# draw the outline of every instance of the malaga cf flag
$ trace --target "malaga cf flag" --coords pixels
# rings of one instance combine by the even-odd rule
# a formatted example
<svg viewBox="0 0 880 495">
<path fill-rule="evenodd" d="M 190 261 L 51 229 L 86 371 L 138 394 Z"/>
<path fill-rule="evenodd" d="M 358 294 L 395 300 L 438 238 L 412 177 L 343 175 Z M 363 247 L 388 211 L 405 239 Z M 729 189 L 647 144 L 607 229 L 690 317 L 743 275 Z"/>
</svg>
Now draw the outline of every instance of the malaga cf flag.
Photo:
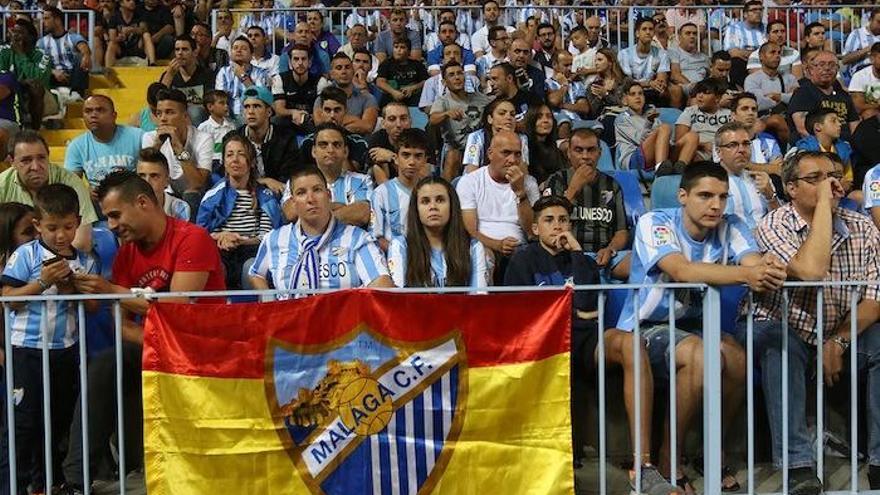
<svg viewBox="0 0 880 495">
<path fill-rule="evenodd" d="M 229 494 L 379 495 L 404 494 L 549 494 L 573 492 L 569 381 L 570 291 L 485 295 L 422 295 L 360 290 L 265 304 L 207 305 L 160 304 L 152 306 L 146 323 L 143 364 L 143 401 L 147 485 L 150 495 Z"/>
</svg>

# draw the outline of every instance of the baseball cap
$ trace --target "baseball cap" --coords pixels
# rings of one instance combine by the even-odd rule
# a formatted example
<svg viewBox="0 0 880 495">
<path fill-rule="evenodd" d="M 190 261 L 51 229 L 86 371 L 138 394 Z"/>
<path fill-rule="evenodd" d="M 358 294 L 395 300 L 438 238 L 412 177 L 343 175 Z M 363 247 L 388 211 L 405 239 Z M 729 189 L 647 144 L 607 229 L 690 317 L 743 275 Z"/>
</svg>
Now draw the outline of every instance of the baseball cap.
<svg viewBox="0 0 880 495">
<path fill-rule="evenodd" d="M 252 86 L 245 90 L 242 97 L 242 103 L 246 102 L 247 99 L 255 98 L 261 101 L 267 106 L 271 108 L 273 104 L 273 97 L 271 92 L 266 86 Z"/>
</svg>

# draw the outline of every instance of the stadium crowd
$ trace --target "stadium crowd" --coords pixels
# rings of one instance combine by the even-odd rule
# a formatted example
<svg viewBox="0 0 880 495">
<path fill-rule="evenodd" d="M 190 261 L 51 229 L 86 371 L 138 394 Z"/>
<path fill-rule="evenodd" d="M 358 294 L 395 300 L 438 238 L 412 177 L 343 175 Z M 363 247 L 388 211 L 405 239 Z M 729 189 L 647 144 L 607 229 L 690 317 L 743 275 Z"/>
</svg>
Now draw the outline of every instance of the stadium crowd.
<svg viewBox="0 0 880 495">
<path fill-rule="evenodd" d="M 665 435 L 656 459 L 645 448 L 630 481 L 648 494 L 695 493 L 686 472 L 669 473 L 671 447 L 681 457 L 684 434 L 695 423 L 702 399 L 701 294 L 677 289 L 673 297 L 653 284 L 672 281 L 747 286 L 755 293 L 754 334 L 771 432 L 773 462 L 782 464 L 781 339 L 788 338 L 790 494 L 822 493 L 807 423 L 807 383 L 816 352 L 825 358 L 820 375 L 830 387 L 848 381 L 846 361 L 854 357 L 868 381 L 868 477 L 872 490 L 880 487 L 880 286 L 860 287 L 857 314 L 850 315 L 850 287 L 825 288 L 823 342 L 817 342 L 816 288 L 780 289 L 785 280 L 880 280 L 880 8 L 836 9 L 818 0 L 790 9 L 789 0 L 751 0 L 733 9 L 694 8 L 692 1 L 640 3 L 631 18 L 599 2 L 567 7 L 535 3 L 460 0 L 468 9 L 447 8 L 449 1 L 424 2 L 362 0 L 337 26 L 326 15 L 335 2 L 249 0 L 252 12 L 240 15 L 211 0 L 63 0 L 59 3 L 0 1 L 8 44 L 0 48 L 0 146 L 7 148 L 11 167 L 0 175 L 0 248 L 3 296 L 255 289 L 315 289 L 632 283 L 649 285 L 628 295 L 619 318 L 598 331 L 596 293 L 575 294 L 571 349 L 578 377 L 595 378 L 597 339 L 604 337 L 607 365 L 622 368 L 625 407 L 634 427 L 635 362 L 640 368 L 641 446 L 651 445 L 653 383 L 677 374 L 677 436 Z M 56 488 L 79 494 L 84 488 L 78 373 L 78 315 L 74 303 L 8 303 L 7 334 L 13 342 L 18 492 L 44 493 L 41 346 L 50 338 L 53 458 Z M 89 395 L 90 479 L 112 478 L 111 438 L 115 428 L 115 356 L 110 341 L 90 338 Z M 144 96 L 147 105 L 123 126 L 111 97 L 89 92 L 89 73 L 132 62 L 165 67 Z M 150 301 L 124 301 L 127 467 L 139 468 L 141 321 Z M 722 342 L 725 429 L 741 409 L 746 375 L 744 305 Z M 60 101 L 83 99 L 84 132 L 68 144 L 62 167 L 49 164 L 49 146 L 39 131 Z M 89 332 L 107 330 L 109 308 L 90 302 Z M 65 11 L 94 9 L 95 29 L 91 47 L 80 20 Z M 675 312 L 674 370 L 669 370 L 669 311 Z M 724 490 L 740 489 L 732 464 L 723 471 Z M 850 317 L 858 324 L 857 354 L 850 351 Z M 636 324 L 644 337 L 632 352 Z"/>
</svg>

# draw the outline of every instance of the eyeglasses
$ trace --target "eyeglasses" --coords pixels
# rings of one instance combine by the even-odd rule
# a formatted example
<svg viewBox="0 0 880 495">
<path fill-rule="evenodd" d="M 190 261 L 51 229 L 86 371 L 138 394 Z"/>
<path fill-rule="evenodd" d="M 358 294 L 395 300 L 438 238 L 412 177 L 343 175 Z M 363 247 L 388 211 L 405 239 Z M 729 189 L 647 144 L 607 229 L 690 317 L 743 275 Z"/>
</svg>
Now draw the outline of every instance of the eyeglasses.
<svg viewBox="0 0 880 495">
<path fill-rule="evenodd" d="M 842 172 L 833 172 L 829 173 L 819 172 L 821 173 L 811 174 L 807 176 L 797 177 L 796 176 L 796 180 L 801 180 L 810 184 L 814 185 L 829 178 L 832 178 L 837 180 L 841 180 L 844 175 Z"/>
<path fill-rule="evenodd" d="M 745 148 L 747 149 L 751 147 L 751 141 L 744 141 L 740 142 L 732 142 L 718 146 L 721 148 L 723 148 L 729 151 L 733 151 L 739 148 Z"/>
</svg>

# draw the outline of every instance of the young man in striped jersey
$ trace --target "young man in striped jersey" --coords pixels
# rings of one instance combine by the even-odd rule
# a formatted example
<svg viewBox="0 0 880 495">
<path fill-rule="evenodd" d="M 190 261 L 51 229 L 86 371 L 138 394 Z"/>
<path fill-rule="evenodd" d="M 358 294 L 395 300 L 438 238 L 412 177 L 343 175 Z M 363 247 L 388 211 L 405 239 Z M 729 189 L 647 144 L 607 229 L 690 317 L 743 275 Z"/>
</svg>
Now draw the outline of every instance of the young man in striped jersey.
<svg viewBox="0 0 880 495">
<path fill-rule="evenodd" d="M 373 236 L 361 228 L 343 223 L 334 215 L 331 190 L 328 186 L 329 182 L 320 169 L 313 167 L 308 167 L 294 172 L 290 180 L 291 200 L 298 220 L 274 230 L 267 235 L 260 244 L 255 261 L 249 272 L 254 289 L 268 289 L 271 280 L 273 288 L 281 290 L 316 289 L 336 289 L 366 287 L 393 287 L 385 259 Z"/>
<path fill-rule="evenodd" d="M 756 292 L 778 289 L 786 279 L 785 266 L 775 257 L 761 257 L 751 233 L 745 223 L 736 215 L 724 215 L 729 189 L 728 172 L 714 162 L 696 162 L 685 168 L 678 196 L 681 208 L 655 210 L 639 218 L 633 243 L 630 283 L 647 285 L 629 294 L 618 322 L 618 329 L 631 332 L 638 324 L 645 338 L 654 378 L 664 380 L 669 376 L 669 324 L 667 320 L 670 310 L 676 311 L 674 353 L 676 372 L 677 438 L 671 439 L 666 435 L 658 464 L 661 470 L 669 468 L 670 442 L 675 441 L 680 456 L 683 438 L 701 404 L 703 367 L 701 295 L 690 290 L 676 290 L 674 307 L 670 308 L 668 293 L 657 284 L 676 282 L 720 285 L 747 284 Z M 745 352 L 732 338 L 722 337 L 721 348 L 722 384 L 725 394 L 723 425 L 728 425 L 741 404 L 745 379 Z M 725 468 L 724 487 L 733 488 L 737 483 L 731 472 Z M 679 484 L 692 493 L 688 478 L 680 472 L 674 474 Z M 638 314 L 632 311 L 636 302 L 640 302 Z"/>
<path fill-rule="evenodd" d="M 29 482 L 35 493 L 44 491 L 45 467 L 43 460 L 43 416 L 41 361 L 42 340 L 48 337 L 52 427 L 54 472 L 60 471 L 61 455 L 57 439 L 66 437 L 71 421 L 78 392 L 78 323 L 76 303 L 62 301 L 11 303 L 8 324 L 11 328 L 13 377 L 18 493 L 26 493 Z M 0 281 L 3 296 L 40 296 L 78 293 L 73 282 L 74 273 L 97 274 L 99 269 L 95 259 L 71 246 L 80 222 L 78 195 L 74 189 L 64 184 L 50 184 L 40 190 L 35 197 L 35 217 L 33 221 L 40 238 L 20 246 L 9 258 Z M 91 312 L 97 308 L 97 301 L 87 301 L 86 306 Z"/>
<path fill-rule="evenodd" d="M 91 68 L 91 51 L 85 38 L 79 34 L 67 31 L 64 21 L 64 14 L 57 7 L 46 7 L 43 11 L 42 22 L 44 35 L 37 43 L 37 47 L 50 57 L 52 64 L 51 80 L 53 87 L 65 86 L 82 96 L 88 86 L 88 74 Z"/>
<path fill-rule="evenodd" d="M 371 200 L 371 230 L 383 251 L 387 251 L 392 238 L 405 235 L 411 191 L 418 181 L 429 174 L 428 156 L 429 148 L 426 136 L 419 129 L 407 129 L 402 131 L 398 139 L 398 151 L 393 163 L 398 176 L 381 184 L 374 190 Z"/>
</svg>

